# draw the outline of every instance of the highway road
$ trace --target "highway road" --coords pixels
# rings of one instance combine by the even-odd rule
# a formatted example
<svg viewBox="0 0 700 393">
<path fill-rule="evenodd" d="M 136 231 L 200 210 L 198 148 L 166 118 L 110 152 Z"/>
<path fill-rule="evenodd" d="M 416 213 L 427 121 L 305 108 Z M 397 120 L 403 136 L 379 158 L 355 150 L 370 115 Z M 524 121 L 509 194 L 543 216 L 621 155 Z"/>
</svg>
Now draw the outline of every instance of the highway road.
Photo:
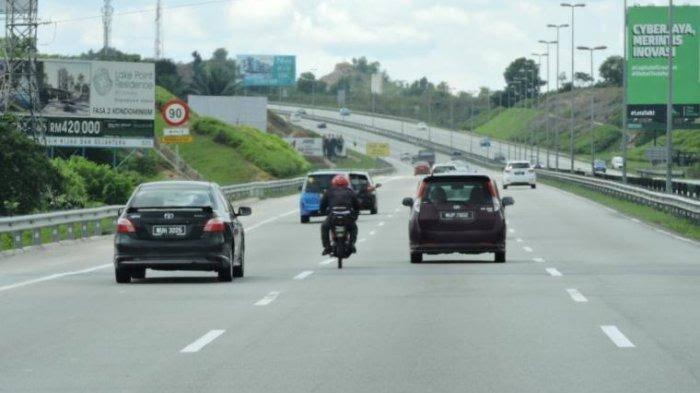
<svg viewBox="0 0 700 393">
<path fill-rule="evenodd" d="M 48 247 L 0 259 L 0 392 L 520 392 L 699 392 L 700 381 L 700 245 L 639 222 L 600 205 L 543 185 L 535 189 L 512 187 L 502 194 L 515 197 L 516 204 L 508 209 L 508 263 L 491 263 L 492 256 L 428 256 L 424 264 L 409 264 L 406 208 L 400 205 L 403 196 L 413 196 L 417 182 L 409 167 L 390 157 L 398 173 L 380 178 L 379 214 L 360 216 L 358 253 L 339 271 L 332 260 L 320 256 L 319 223 L 299 224 L 296 195 L 253 202 L 254 215 L 243 219 L 247 228 L 246 277 L 222 284 L 211 273 L 149 272 L 148 279 L 120 286 L 113 281 L 111 237 Z M 387 139 L 331 124 L 327 132 L 342 133 L 359 144 Z M 394 155 L 416 148 L 390 140 Z"/>
</svg>

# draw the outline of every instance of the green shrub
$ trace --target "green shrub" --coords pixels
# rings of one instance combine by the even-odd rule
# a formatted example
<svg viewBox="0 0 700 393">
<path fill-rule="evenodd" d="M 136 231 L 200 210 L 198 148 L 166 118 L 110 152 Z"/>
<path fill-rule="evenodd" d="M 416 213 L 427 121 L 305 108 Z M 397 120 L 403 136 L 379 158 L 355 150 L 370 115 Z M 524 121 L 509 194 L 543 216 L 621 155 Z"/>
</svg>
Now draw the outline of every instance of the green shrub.
<svg viewBox="0 0 700 393">
<path fill-rule="evenodd" d="M 288 177 L 307 171 L 310 167 L 309 163 L 290 146 L 278 136 L 265 133 L 253 128 L 245 126 L 231 126 L 216 119 L 207 117 L 199 117 L 192 121 L 191 128 L 195 133 L 211 137 L 216 142 L 236 149 L 248 160 L 261 169 L 277 177 Z"/>
<path fill-rule="evenodd" d="M 60 174 L 47 157 L 43 148 L 18 130 L 15 119 L 6 116 L 0 119 L 0 178 L 2 182 L 0 189 L 0 216 L 31 213 L 49 206 L 52 195 L 57 195 L 61 193 L 62 183 Z"/>
<path fill-rule="evenodd" d="M 84 207 L 88 201 L 88 197 L 84 179 L 72 168 L 68 164 L 65 160 L 59 159 L 52 160 L 53 165 L 58 171 L 62 179 L 63 189 L 61 194 L 54 196 L 52 203 L 52 209 L 68 209 Z"/>
<path fill-rule="evenodd" d="M 143 180 L 139 174 L 129 171 L 118 171 L 113 169 L 107 165 L 95 163 L 79 156 L 74 156 L 65 162 L 68 167 L 82 178 L 84 183 L 87 196 L 90 201 L 108 204 L 121 204 L 125 203 L 135 187 Z"/>
</svg>

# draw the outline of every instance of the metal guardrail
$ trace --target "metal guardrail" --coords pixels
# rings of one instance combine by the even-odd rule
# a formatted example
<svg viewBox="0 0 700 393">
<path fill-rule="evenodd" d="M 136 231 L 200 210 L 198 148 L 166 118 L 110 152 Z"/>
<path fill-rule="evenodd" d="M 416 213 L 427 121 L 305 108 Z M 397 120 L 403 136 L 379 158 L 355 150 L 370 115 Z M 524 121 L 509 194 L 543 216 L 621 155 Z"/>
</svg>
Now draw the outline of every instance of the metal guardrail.
<svg viewBox="0 0 700 393">
<path fill-rule="evenodd" d="M 118 205 L 82 209 L 0 218 L 0 234 L 10 234 L 10 249 L 21 249 L 25 247 L 27 232 L 31 235 L 31 244 L 35 246 L 41 245 L 48 236 L 48 242 L 57 242 L 61 240 L 61 228 L 65 234 L 65 240 L 74 240 L 78 238 L 87 238 L 91 236 L 101 236 L 104 232 L 102 221 L 109 218 L 114 222 L 123 206 Z M 232 200 L 238 200 L 248 198 L 262 198 L 283 195 L 296 192 L 303 183 L 304 177 L 299 178 L 239 184 L 221 187 L 225 195 Z M 380 175 L 394 172 L 394 167 L 388 167 L 367 171 L 373 175 Z"/>
<path fill-rule="evenodd" d="M 549 170 L 537 170 L 540 176 L 576 184 L 607 194 L 665 211 L 680 217 L 686 218 L 696 223 L 700 223 L 700 201 L 680 195 L 659 192 L 632 185 L 626 185 L 619 182 L 578 174 L 574 174 Z M 321 116 L 307 115 L 303 117 L 315 120 L 345 126 L 349 126 L 379 135 L 432 149 L 445 154 L 450 154 L 455 151 L 460 151 L 464 159 L 485 167 L 499 170 L 503 168 L 503 163 L 472 153 L 459 149 L 403 134 L 399 132 L 361 124 Z"/>
</svg>

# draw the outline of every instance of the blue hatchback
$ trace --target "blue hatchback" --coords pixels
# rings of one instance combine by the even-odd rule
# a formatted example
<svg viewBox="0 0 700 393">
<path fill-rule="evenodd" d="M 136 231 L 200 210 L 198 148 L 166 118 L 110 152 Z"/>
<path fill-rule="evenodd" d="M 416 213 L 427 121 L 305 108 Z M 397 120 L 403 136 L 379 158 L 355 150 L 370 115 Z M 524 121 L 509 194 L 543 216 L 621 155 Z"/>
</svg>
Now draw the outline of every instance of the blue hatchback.
<svg viewBox="0 0 700 393">
<path fill-rule="evenodd" d="M 308 174 L 306 179 L 301 189 L 300 200 L 300 223 L 308 223 L 311 217 L 315 217 L 324 215 L 320 211 L 320 201 L 323 194 L 331 185 L 332 179 L 339 174 L 347 174 L 343 171 L 316 171 Z"/>
</svg>

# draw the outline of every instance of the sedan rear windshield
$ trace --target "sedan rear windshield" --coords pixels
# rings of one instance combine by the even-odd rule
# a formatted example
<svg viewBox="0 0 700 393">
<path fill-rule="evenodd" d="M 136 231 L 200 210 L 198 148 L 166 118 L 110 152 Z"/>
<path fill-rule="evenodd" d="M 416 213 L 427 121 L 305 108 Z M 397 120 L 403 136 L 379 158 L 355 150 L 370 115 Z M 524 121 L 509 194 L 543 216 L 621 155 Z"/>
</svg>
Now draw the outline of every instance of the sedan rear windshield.
<svg viewBox="0 0 700 393">
<path fill-rule="evenodd" d="M 331 187 L 331 182 L 335 175 L 336 174 L 319 174 L 317 175 L 309 175 L 306 180 L 305 188 L 305 192 L 310 193 L 323 193 Z"/>
<path fill-rule="evenodd" d="M 511 167 L 517 169 L 529 168 L 530 166 L 530 164 L 528 163 L 514 163 L 510 164 Z"/>
<path fill-rule="evenodd" d="M 436 167 L 435 167 L 433 172 L 436 174 L 444 173 L 449 172 L 456 171 L 456 168 L 453 166 L 438 166 Z"/>
<path fill-rule="evenodd" d="M 450 203 L 451 204 L 463 204 L 480 205 L 492 203 L 492 198 L 488 189 L 488 180 L 479 178 L 477 179 L 463 179 L 435 180 L 426 184 L 422 199 L 423 203 L 440 204 Z"/>
<path fill-rule="evenodd" d="M 369 179 L 364 175 L 355 174 L 351 174 L 350 177 L 351 186 L 353 190 L 360 191 L 364 191 L 369 185 Z"/>
<path fill-rule="evenodd" d="M 177 187 L 147 187 L 139 190 L 133 198 L 130 207 L 135 208 L 183 207 L 211 207 L 215 209 L 216 205 L 210 190 L 206 188 L 198 188 L 192 189 Z"/>
</svg>

